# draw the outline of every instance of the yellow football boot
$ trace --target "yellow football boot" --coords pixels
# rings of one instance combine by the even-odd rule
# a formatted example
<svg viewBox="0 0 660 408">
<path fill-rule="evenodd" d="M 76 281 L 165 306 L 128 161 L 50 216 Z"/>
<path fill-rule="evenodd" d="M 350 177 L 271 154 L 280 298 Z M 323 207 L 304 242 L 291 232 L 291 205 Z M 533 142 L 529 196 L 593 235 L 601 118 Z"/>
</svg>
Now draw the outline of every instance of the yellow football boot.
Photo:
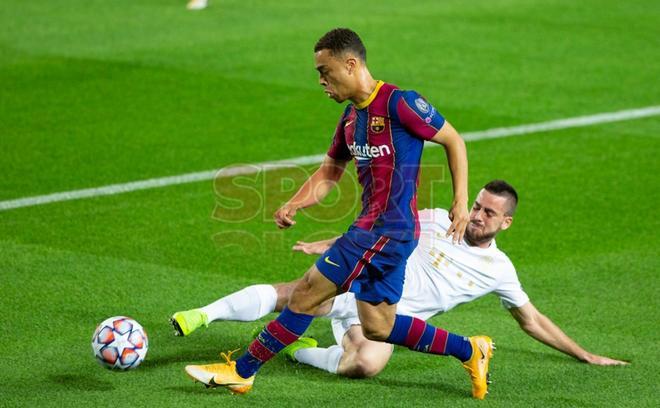
<svg viewBox="0 0 660 408">
<path fill-rule="evenodd" d="M 224 387 L 234 394 L 244 394 L 251 390 L 254 380 L 254 375 L 246 379 L 240 376 L 236 371 L 236 362 L 231 360 L 231 355 L 237 350 L 227 353 L 221 353 L 221 356 L 227 361 L 224 363 L 219 363 L 204 365 L 189 365 L 185 367 L 186 374 L 194 380 L 205 384 L 207 388 L 218 387 Z"/>
<path fill-rule="evenodd" d="M 484 399 L 488 392 L 489 376 L 489 362 L 493 355 L 494 344 L 491 338 L 487 336 L 474 336 L 469 338 L 473 351 L 472 355 L 469 360 L 461 363 L 470 376 L 472 385 L 472 396 L 477 399 Z"/>
</svg>

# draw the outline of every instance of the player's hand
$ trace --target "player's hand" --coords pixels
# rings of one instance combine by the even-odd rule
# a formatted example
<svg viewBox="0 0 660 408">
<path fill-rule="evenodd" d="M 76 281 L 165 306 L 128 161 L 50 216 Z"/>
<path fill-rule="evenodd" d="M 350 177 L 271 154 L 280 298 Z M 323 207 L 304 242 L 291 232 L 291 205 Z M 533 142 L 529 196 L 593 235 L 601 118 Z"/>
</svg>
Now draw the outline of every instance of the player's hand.
<svg viewBox="0 0 660 408">
<path fill-rule="evenodd" d="M 592 354 L 590 354 L 585 357 L 584 361 L 589 364 L 602 366 L 625 365 L 631 364 L 626 361 L 613 359 L 603 356 Z"/>
<path fill-rule="evenodd" d="M 447 237 L 452 236 L 452 240 L 454 244 L 461 242 L 465 233 L 469 220 L 469 214 L 466 203 L 460 202 L 454 202 L 451 209 L 448 214 L 449 218 L 452 222 L 446 234 Z"/>
<path fill-rule="evenodd" d="M 297 211 L 296 207 L 289 204 L 285 204 L 279 209 L 274 213 L 274 218 L 275 222 L 280 229 L 288 228 L 296 224 L 293 218 L 295 217 Z"/>
<path fill-rule="evenodd" d="M 324 253 L 329 249 L 331 245 L 326 241 L 318 241 L 309 243 L 301 241 L 297 241 L 292 250 L 302 252 L 308 255 L 320 255 Z"/>
</svg>

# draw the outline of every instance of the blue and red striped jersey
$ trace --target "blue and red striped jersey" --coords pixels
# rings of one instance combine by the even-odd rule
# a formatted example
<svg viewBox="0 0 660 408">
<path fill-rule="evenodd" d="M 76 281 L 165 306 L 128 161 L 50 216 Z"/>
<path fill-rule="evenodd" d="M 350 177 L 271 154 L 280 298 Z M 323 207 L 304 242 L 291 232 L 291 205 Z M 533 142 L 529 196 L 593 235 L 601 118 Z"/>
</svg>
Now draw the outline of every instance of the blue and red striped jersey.
<svg viewBox="0 0 660 408">
<path fill-rule="evenodd" d="M 416 201 L 420 170 L 420 162 L 424 141 L 432 138 L 444 126 L 445 118 L 416 91 L 399 90 L 396 86 L 379 81 L 375 90 L 367 100 L 359 105 L 349 104 L 342 115 L 336 129 L 332 143 L 327 154 L 337 160 L 354 160 L 357 169 L 358 179 L 363 189 L 362 198 L 362 212 L 351 226 L 375 232 L 397 240 L 410 240 L 419 238 L 419 225 Z"/>
</svg>

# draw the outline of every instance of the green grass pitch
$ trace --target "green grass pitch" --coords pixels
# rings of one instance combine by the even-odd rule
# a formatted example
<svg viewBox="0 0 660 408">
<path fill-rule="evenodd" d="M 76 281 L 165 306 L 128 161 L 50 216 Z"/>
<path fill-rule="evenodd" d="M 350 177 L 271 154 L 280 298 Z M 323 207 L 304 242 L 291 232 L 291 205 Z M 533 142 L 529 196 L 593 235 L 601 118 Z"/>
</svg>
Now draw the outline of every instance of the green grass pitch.
<svg viewBox="0 0 660 408">
<path fill-rule="evenodd" d="M 354 186 L 347 179 L 334 206 L 306 211 L 292 230 L 277 232 L 269 216 L 304 178 L 302 170 L 281 170 L 242 180 L 218 180 L 0 212 L 0 406 L 411 406 L 658 406 L 659 222 L 657 218 L 660 117 L 469 143 L 471 197 L 491 178 L 505 178 L 518 188 L 522 201 L 513 226 L 497 242 L 509 254 L 533 303 L 589 351 L 633 361 L 629 367 L 589 367 L 528 339 L 492 295 L 432 320 L 435 324 L 461 334 L 489 333 L 499 344 L 492 366 L 494 383 L 486 402 L 471 401 L 467 377 L 455 361 L 397 349 L 387 369 L 374 380 L 351 380 L 277 360 L 264 367 L 251 394 L 237 398 L 221 390 L 207 390 L 184 377 L 184 365 L 217 360 L 219 352 L 247 345 L 254 324 L 222 322 L 188 338 L 174 338 L 166 319 L 174 311 L 204 304 L 251 283 L 288 281 L 301 275 L 314 259 L 288 250 L 294 241 L 337 234 L 349 224 L 356 198 Z M 325 99 L 313 68 L 312 47 L 317 38 L 333 26 L 349 26 L 362 34 L 374 76 L 423 93 L 462 132 L 660 104 L 660 7 L 657 1 L 500 0 L 391 2 L 373 1 L 257 1 L 211 0 L 208 10 L 187 13 L 184 0 L 52 0 L 3 1 L 0 15 L 0 201 L 30 196 L 325 152 L 342 107 Z M 109 372 L 95 363 L 88 343 L 96 324 L 118 313 L 135 317 L 150 332 L 150 355 L 139 369 L 126 373 Z M 442 148 L 424 152 L 425 174 L 420 191 L 420 207 L 449 205 L 450 189 Z M 309 331 L 325 346 L 332 341 L 327 321 L 316 321 Z M 245 208 L 229 211 L 215 208 L 227 198 L 243 200 Z M 261 203 L 247 185 L 264 191 Z"/>
</svg>

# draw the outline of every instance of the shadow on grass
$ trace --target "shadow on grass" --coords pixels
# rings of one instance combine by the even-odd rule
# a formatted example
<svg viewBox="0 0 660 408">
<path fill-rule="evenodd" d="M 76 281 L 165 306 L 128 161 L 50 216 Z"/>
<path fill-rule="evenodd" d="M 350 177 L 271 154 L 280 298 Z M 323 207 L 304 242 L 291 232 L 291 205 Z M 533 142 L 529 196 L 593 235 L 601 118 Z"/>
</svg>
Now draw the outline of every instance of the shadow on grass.
<svg viewBox="0 0 660 408">
<path fill-rule="evenodd" d="M 163 354 L 155 356 L 148 356 L 142 364 L 139 368 L 148 370 L 162 368 L 162 367 L 174 364 L 206 364 L 216 362 L 224 361 L 220 356 L 220 352 L 228 350 L 229 348 L 216 347 L 212 347 L 196 348 L 192 347 L 184 349 L 177 349 L 172 351 L 167 354 Z"/>
<path fill-rule="evenodd" d="M 84 391 L 112 391 L 114 388 L 111 383 L 87 376 L 76 374 L 61 374 L 59 375 L 52 375 L 48 377 L 51 383 L 71 390 Z"/>
<path fill-rule="evenodd" d="M 408 389 L 419 389 L 421 393 L 429 394 L 430 393 L 436 393 L 444 395 L 451 395 L 462 398 L 470 397 L 471 395 L 468 382 L 466 388 L 459 388 L 447 383 L 433 382 L 429 379 L 428 382 L 411 381 L 388 379 L 379 379 L 378 384 L 387 386 L 388 388 L 397 387 Z"/>
<path fill-rule="evenodd" d="M 291 367 L 282 371 L 280 379 L 288 384 L 297 378 L 303 388 L 306 382 L 334 386 L 343 386 L 347 392 L 353 389 L 363 390 L 362 386 L 373 386 L 375 391 L 384 387 L 390 390 L 400 389 L 417 389 L 420 393 L 427 394 L 431 393 L 440 396 L 453 396 L 461 399 L 470 397 L 469 383 L 465 388 L 456 387 L 450 384 L 429 381 L 425 382 L 410 380 L 383 378 L 355 379 L 331 374 L 309 367 L 297 365 L 295 373 L 291 371 Z M 235 396 L 221 387 L 214 389 L 208 389 L 201 384 L 195 383 L 190 379 L 190 384 L 166 387 L 170 391 L 195 395 L 222 395 Z M 305 375 L 307 371 L 319 375 L 312 377 Z M 279 374 L 273 373 L 266 374 L 276 378 Z"/>
<path fill-rule="evenodd" d="M 498 345 L 498 352 L 506 351 L 508 353 L 519 355 L 525 355 L 529 357 L 534 360 L 541 361 L 541 360 L 545 363 L 550 363 L 548 362 L 560 364 L 573 363 L 580 363 L 575 359 L 559 352 L 547 351 L 538 351 L 525 349 L 521 348 L 509 347 L 504 346 L 502 347 Z M 497 354 L 495 358 L 497 358 Z"/>
<path fill-rule="evenodd" d="M 223 396 L 234 397 L 232 398 L 241 397 L 232 394 L 226 389 L 220 387 L 213 389 L 208 389 L 202 385 L 193 383 L 191 379 L 190 385 L 183 386 L 174 386 L 166 387 L 167 390 L 179 393 L 184 393 L 194 395 L 201 395 L 210 396 L 216 398 L 219 396 L 217 395 Z"/>
</svg>

